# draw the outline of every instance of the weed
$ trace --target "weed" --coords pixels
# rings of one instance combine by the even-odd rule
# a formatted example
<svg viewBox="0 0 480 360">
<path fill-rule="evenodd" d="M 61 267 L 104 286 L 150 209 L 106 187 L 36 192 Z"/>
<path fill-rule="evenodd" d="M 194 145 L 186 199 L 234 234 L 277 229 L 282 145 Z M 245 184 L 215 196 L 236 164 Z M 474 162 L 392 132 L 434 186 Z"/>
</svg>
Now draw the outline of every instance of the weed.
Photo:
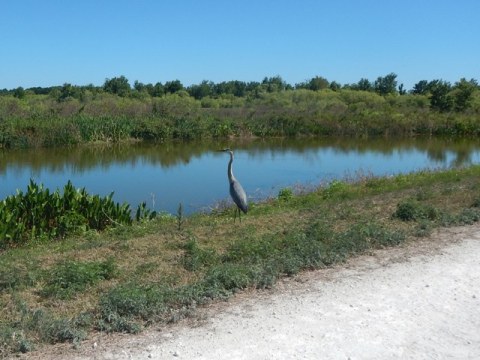
<svg viewBox="0 0 480 360">
<path fill-rule="evenodd" d="M 326 199 L 330 199 L 336 197 L 334 198 L 344 199 L 347 197 L 349 188 L 348 184 L 342 181 L 337 180 L 333 180 L 324 190 L 323 188 L 323 197 Z"/>
<path fill-rule="evenodd" d="M 420 224 L 417 230 L 417 234 L 422 234 L 424 230 L 427 235 L 429 232 L 429 228 L 426 224 L 429 222 L 437 222 L 442 226 L 449 226 L 471 224 L 480 220 L 480 210 L 475 205 L 469 208 L 465 208 L 457 215 L 442 211 L 430 205 L 421 204 L 413 200 L 406 200 L 397 204 L 397 208 L 392 217 L 405 221 L 418 221 Z"/>
<path fill-rule="evenodd" d="M 456 218 L 456 224 L 461 225 L 470 225 L 480 220 L 480 208 L 476 207 L 475 208 L 471 208 L 463 209 L 460 213 Z"/>
<path fill-rule="evenodd" d="M 413 235 L 417 237 L 426 237 L 430 235 L 432 230 L 432 223 L 426 220 L 421 220 L 417 223 L 419 224 L 415 227 Z"/>
<path fill-rule="evenodd" d="M 427 200 L 432 197 L 432 192 L 428 190 L 423 189 L 419 189 L 421 190 L 418 190 L 415 196 L 416 200 L 418 201 L 422 201 Z"/>
<path fill-rule="evenodd" d="M 111 279 L 115 274 L 116 268 L 113 257 L 103 262 L 84 262 L 66 261 L 56 265 L 50 272 L 48 279 L 41 293 L 44 297 L 57 297 L 61 299 L 66 299 L 70 297 L 74 294 L 85 290 L 87 286 L 92 285 L 102 280 L 106 280 Z"/>
<path fill-rule="evenodd" d="M 208 267 L 213 265 L 219 262 L 219 258 L 215 250 L 211 249 L 203 249 L 199 247 L 197 241 L 193 238 L 188 240 L 184 247 L 185 253 L 182 262 L 185 269 L 189 271 L 197 271 L 203 267 L 207 266 Z"/>
<path fill-rule="evenodd" d="M 169 306 L 166 302 L 168 291 L 155 286 L 141 286 L 129 283 L 114 288 L 100 299 L 100 308 L 101 318 L 97 325 L 101 330 L 110 331 L 135 333 L 139 331 L 141 327 L 134 318 L 153 321 L 155 317 L 167 311 Z"/>
<path fill-rule="evenodd" d="M 16 298 L 15 305 L 19 315 L 18 319 L 10 327 L 4 326 L 0 326 L 0 341 L 6 349 L 15 352 L 27 352 L 34 349 L 34 345 L 31 339 L 39 339 L 43 342 L 52 344 L 60 342 L 77 342 L 86 339 L 88 324 L 84 322 L 62 318 L 56 318 L 49 312 L 43 309 L 31 309 L 23 302 Z"/>
<path fill-rule="evenodd" d="M 226 252 L 222 257 L 222 262 L 241 262 L 239 261 L 254 263 L 273 256 L 279 251 L 279 238 L 276 239 L 270 236 L 265 236 L 259 239 L 254 236 L 250 236 L 242 239 L 242 241 L 237 241 L 228 247 Z"/>
<path fill-rule="evenodd" d="M 480 208 L 480 197 L 476 197 L 473 201 L 471 205 L 473 207 Z"/>
<path fill-rule="evenodd" d="M 139 205 L 138 205 L 136 213 L 135 218 L 137 222 L 143 221 L 150 220 L 154 219 L 157 215 L 157 213 L 147 208 L 147 206 L 145 202 L 143 202 Z"/>
<path fill-rule="evenodd" d="M 325 253 L 321 261 L 327 265 L 343 261 L 348 257 L 354 254 L 361 253 L 369 249 L 397 245 L 405 240 L 405 236 L 402 232 L 389 230 L 382 226 L 374 222 L 362 222 L 355 224 L 350 228 L 342 232 L 334 234 L 326 243 Z"/>
<path fill-rule="evenodd" d="M 204 282 L 209 288 L 219 289 L 228 293 L 233 293 L 238 290 L 246 288 L 253 284 L 252 273 L 251 267 L 247 265 L 231 263 L 223 263 L 210 268 L 208 272 L 206 273 Z"/>
<path fill-rule="evenodd" d="M 423 219 L 432 221 L 437 219 L 441 217 L 439 210 L 434 207 L 430 205 L 426 205 L 422 204 L 417 201 L 411 199 L 407 199 L 397 204 L 397 208 L 392 217 L 405 221 L 414 221 Z"/>
<path fill-rule="evenodd" d="M 408 221 L 415 220 L 417 216 L 417 208 L 416 204 L 411 201 L 404 201 L 398 204 L 397 203 L 397 208 L 393 216 L 399 219 L 404 221 Z"/>
<path fill-rule="evenodd" d="M 0 293 L 4 291 L 10 290 L 19 290 L 30 286 L 34 286 L 42 277 L 40 269 L 38 264 L 28 264 L 27 266 L 18 264 L 12 264 L 8 262 L 4 264 L 0 262 Z"/>
<path fill-rule="evenodd" d="M 181 204 L 180 202 L 177 211 L 176 217 L 177 225 L 177 230 L 180 231 L 181 231 L 183 223 L 184 223 L 184 218 L 182 202 Z"/>
<path fill-rule="evenodd" d="M 293 192 L 291 188 L 284 188 L 280 190 L 277 197 L 279 201 L 286 202 L 292 199 L 293 197 Z"/>
<path fill-rule="evenodd" d="M 138 265 L 135 270 L 135 274 L 138 276 L 140 276 L 145 275 L 154 271 L 158 266 L 159 265 L 153 262 L 149 262 L 147 263 L 143 263 Z"/>
</svg>

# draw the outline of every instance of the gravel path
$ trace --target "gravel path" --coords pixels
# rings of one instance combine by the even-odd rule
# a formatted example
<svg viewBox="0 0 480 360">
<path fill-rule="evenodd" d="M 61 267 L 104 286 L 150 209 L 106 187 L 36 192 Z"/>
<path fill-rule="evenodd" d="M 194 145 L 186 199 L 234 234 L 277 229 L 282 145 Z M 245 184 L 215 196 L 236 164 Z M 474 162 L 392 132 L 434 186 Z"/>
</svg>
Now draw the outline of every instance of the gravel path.
<svg viewBox="0 0 480 360">
<path fill-rule="evenodd" d="M 117 335 L 111 336 L 99 335 L 87 341 L 78 351 L 64 345 L 42 353 L 30 354 L 24 358 L 62 359 L 332 359 L 480 359 L 480 225 L 459 228 L 444 229 L 434 234 L 431 238 L 398 248 L 377 251 L 354 259 L 336 268 L 306 273 L 294 278 L 282 280 L 274 290 L 242 293 L 227 303 L 216 304 L 201 310 L 198 317 L 167 328 L 152 329 L 138 336 Z"/>
</svg>

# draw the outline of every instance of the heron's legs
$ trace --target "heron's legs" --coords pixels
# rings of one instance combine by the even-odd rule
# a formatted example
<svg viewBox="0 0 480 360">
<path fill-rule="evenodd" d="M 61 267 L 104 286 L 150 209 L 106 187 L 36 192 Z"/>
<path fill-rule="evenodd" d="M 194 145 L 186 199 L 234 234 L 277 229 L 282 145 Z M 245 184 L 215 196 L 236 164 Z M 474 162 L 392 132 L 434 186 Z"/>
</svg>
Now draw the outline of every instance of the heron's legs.
<svg viewBox="0 0 480 360">
<path fill-rule="evenodd" d="M 239 220 L 241 224 L 241 210 L 237 207 L 235 207 L 234 214 L 234 223 L 235 223 L 237 215 L 237 211 L 238 212 Z"/>
</svg>

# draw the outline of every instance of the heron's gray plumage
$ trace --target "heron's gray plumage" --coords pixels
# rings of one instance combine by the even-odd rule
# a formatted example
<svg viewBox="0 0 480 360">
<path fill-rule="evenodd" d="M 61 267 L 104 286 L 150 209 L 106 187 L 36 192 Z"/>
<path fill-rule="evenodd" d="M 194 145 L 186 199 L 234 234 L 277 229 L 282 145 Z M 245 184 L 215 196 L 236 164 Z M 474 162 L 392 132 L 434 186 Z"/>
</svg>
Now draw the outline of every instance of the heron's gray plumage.
<svg viewBox="0 0 480 360">
<path fill-rule="evenodd" d="M 240 183 L 238 181 L 234 180 L 233 182 L 230 182 L 230 194 L 233 200 L 238 207 L 243 213 L 247 213 L 248 209 L 247 198 L 246 194 Z"/>
<path fill-rule="evenodd" d="M 246 214 L 248 210 L 247 196 L 243 188 L 237 179 L 233 176 L 232 165 L 234 156 L 232 151 L 229 149 L 224 149 L 225 152 L 229 152 L 230 156 L 230 160 L 228 164 L 228 168 L 227 172 L 230 185 L 230 194 L 234 202 L 238 208 L 239 218 L 240 216 L 240 210 Z M 236 214 L 237 210 L 235 210 L 235 218 Z"/>
</svg>

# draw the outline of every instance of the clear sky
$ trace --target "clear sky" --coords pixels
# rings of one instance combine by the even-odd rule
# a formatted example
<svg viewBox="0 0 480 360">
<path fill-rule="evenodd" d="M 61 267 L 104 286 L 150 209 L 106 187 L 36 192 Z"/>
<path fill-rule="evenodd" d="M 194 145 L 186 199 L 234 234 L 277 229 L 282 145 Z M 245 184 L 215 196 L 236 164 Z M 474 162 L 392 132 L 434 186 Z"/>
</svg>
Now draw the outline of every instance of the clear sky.
<svg viewBox="0 0 480 360">
<path fill-rule="evenodd" d="M 293 85 L 318 75 L 342 84 L 355 83 L 362 78 L 374 80 L 391 72 L 398 74 L 397 80 L 410 90 L 419 80 L 443 79 L 453 83 L 463 77 L 480 80 L 480 0 L 139 0 L 0 0 L 0 89 L 38 86 L 45 87 L 70 83 L 76 85 L 102 85 L 105 79 L 125 75 L 132 85 L 135 80 L 145 83 L 163 82 L 178 79 L 186 86 L 206 80 L 217 82 L 232 80 L 260 81 L 265 77 L 280 75 L 284 80 Z"/>
</svg>

